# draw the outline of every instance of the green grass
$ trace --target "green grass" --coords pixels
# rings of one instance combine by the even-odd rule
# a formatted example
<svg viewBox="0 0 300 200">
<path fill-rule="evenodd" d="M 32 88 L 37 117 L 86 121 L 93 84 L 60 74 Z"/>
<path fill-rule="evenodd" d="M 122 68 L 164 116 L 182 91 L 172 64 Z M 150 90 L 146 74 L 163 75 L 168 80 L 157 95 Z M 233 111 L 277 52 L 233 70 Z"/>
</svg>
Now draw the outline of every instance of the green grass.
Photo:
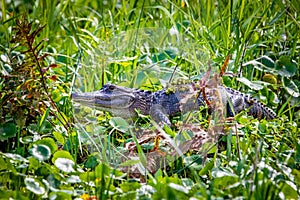
<svg viewBox="0 0 300 200">
<path fill-rule="evenodd" d="M 0 64 L 1 68 L 0 85 L 0 142 L 1 146 L 0 161 L 0 195 L 17 199 L 32 199 L 51 198 L 70 199 L 78 197 L 85 199 L 95 195 L 100 199 L 133 199 L 188 199 L 192 197 L 199 199 L 230 198 L 255 199 L 298 199 L 300 194 L 300 151 L 299 130 L 300 46 L 300 5 L 296 0 L 286 1 L 206 1 L 98 1 L 13 1 L 9 3 L 2 0 L 0 34 Z M 136 145 L 136 156 L 144 163 L 151 160 L 144 151 L 153 149 L 155 145 L 154 139 L 147 143 L 137 144 L 136 132 L 151 133 L 155 128 L 150 119 L 142 116 L 131 122 L 83 107 L 74 109 L 69 96 L 72 91 L 91 91 L 99 89 L 107 82 L 154 91 L 163 88 L 173 79 L 200 80 L 211 64 L 214 73 L 218 73 L 228 54 L 231 59 L 221 82 L 225 85 L 249 94 L 264 103 L 278 114 L 278 118 L 270 121 L 252 119 L 243 114 L 236 117 L 231 128 L 225 128 L 226 135 L 213 144 L 204 144 L 198 151 L 189 151 L 169 165 L 143 177 L 133 178 L 134 174 L 121 172 L 126 167 L 131 170 L 137 161 L 120 159 L 126 154 L 125 145 L 131 144 Z M 19 45 L 11 39 L 22 34 L 15 32 L 16 19 L 22 20 L 23 13 L 29 22 L 33 22 L 31 32 L 38 29 L 33 45 L 28 45 L 26 38 L 19 38 Z M 197 132 L 165 128 L 165 134 L 177 142 L 184 140 Z M 182 116 L 207 131 L 210 123 L 205 113 Z M 29 48 L 37 45 L 45 38 L 41 51 Z M 160 139 L 160 148 L 164 150 L 164 139 Z M 39 25 L 46 25 L 40 31 Z M 121 164 L 123 168 L 113 166 Z M 238 136 L 234 131 L 238 128 Z"/>
</svg>

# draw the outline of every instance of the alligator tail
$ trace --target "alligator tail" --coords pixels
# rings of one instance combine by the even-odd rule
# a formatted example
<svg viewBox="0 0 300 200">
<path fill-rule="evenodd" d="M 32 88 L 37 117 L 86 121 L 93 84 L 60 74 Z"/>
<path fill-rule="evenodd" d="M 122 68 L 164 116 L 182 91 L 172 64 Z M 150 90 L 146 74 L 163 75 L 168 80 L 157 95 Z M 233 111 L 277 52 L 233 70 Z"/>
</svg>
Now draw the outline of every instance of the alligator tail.
<svg viewBox="0 0 300 200">
<path fill-rule="evenodd" d="M 276 118 L 276 113 L 272 110 L 260 102 L 253 98 L 236 90 L 234 90 L 230 88 L 226 88 L 227 95 L 230 100 L 227 104 L 228 115 L 231 116 L 235 116 L 233 115 L 239 113 L 244 110 L 249 109 L 248 114 L 254 117 L 254 118 L 271 120 L 275 118 Z"/>
</svg>

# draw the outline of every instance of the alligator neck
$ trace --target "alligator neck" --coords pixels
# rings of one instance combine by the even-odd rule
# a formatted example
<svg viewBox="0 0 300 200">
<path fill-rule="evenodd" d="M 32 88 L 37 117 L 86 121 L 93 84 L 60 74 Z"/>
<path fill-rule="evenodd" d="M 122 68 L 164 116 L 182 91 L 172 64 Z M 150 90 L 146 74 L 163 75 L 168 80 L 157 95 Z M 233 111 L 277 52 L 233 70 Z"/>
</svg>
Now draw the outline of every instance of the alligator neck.
<svg viewBox="0 0 300 200">
<path fill-rule="evenodd" d="M 131 109 L 134 113 L 137 110 L 139 110 L 141 114 L 145 115 L 149 115 L 150 113 L 151 107 L 153 104 L 153 97 L 154 93 L 150 91 L 138 90 L 137 90 L 134 92 L 135 100 L 131 107 Z"/>
</svg>

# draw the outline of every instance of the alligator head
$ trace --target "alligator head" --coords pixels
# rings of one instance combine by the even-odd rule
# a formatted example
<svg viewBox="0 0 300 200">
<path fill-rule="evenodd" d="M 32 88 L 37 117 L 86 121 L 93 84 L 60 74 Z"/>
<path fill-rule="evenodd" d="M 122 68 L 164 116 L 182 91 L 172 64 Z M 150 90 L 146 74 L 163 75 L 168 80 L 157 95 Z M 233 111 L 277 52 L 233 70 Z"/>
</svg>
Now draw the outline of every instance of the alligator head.
<svg viewBox="0 0 300 200">
<path fill-rule="evenodd" d="M 114 115 L 127 118 L 136 116 L 136 113 L 132 107 L 132 106 L 135 101 L 135 89 L 132 89 L 114 85 L 112 84 L 105 84 L 99 91 L 82 93 L 72 93 L 71 97 L 73 101 L 81 104 L 85 106 L 91 107 L 103 111 L 108 111 Z"/>
</svg>

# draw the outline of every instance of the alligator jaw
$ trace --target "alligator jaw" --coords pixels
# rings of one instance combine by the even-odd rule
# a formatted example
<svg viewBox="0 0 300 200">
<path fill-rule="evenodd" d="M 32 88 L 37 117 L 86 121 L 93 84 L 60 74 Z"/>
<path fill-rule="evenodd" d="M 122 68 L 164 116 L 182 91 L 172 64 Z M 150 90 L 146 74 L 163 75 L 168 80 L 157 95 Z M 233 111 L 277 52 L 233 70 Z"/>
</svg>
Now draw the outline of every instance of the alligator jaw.
<svg viewBox="0 0 300 200">
<path fill-rule="evenodd" d="M 91 107 L 103 111 L 107 111 L 117 115 L 117 116 L 130 117 L 135 114 L 134 112 L 134 108 L 132 108 L 133 103 L 135 102 L 134 89 L 127 88 L 110 84 L 105 84 L 101 90 L 93 92 L 79 93 L 72 93 L 71 97 L 73 101 L 81 104 L 85 106 Z"/>
<path fill-rule="evenodd" d="M 116 96 L 110 96 L 106 94 L 104 94 L 99 91 L 95 92 L 79 93 L 72 93 L 71 97 L 73 101 L 89 107 L 92 107 L 101 110 L 107 110 L 104 108 L 117 109 L 122 109 L 129 108 L 132 104 L 134 100 L 134 96 L 130 94 L 123 94 L 119 96 L 115 95 Z"/>
</svg>

